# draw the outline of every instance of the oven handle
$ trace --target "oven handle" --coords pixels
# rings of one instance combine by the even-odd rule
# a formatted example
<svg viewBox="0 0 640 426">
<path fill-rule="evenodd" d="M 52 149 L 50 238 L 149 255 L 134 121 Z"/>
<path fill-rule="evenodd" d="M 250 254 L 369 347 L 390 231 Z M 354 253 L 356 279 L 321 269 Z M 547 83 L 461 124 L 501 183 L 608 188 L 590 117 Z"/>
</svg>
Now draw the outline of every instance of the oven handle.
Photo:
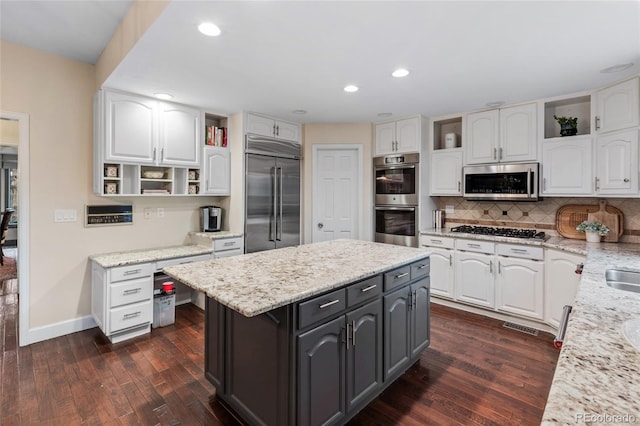
<svg viewBox="0 0 640 426">
<path fill-rule="evenodd" d="M 417 209 L 414 207 L 375 207 L 375 210 L 385 210 L 400 211 L 404 211 L 413 212 Z"/>
<path fill-rule="evenodd" d="M 391 166 L 377 166 L 375 167 L 376 171 L 381 170 L 405 169 L 414 169 L 416 168 L 416 164 L 411 163 L 409 164 L 398 164 Z"/>
</svg>

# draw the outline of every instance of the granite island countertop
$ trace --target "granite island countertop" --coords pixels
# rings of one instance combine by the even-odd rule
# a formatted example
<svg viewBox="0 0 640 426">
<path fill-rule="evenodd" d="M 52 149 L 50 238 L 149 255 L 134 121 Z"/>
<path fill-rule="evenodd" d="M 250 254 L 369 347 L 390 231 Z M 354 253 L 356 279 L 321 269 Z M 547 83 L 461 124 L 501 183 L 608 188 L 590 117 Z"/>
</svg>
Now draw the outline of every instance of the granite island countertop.
<svg viewBox="0 0 640 426">
<path fill-rule="evenodd" d="M 591 243 L 581 240 L 552 237 L 542 240 L 534 240 L 450 232 L 446 229 L 434 229 L 421 232 L 425 235 L 442 236 L 539 246 L 561 250 L 586 256 L 585 264 L 553 379 L 542 421 L 543 425 L 585 423 L 590 424 L 617 423 L 640 423 L 640 352 L 628 342 L 622 332 L 622 324 L 629 319 L 640 318 L 640 294 L 607 287 L 604 275 L 606 269 L 614 267 L 640 270 L 640 244 L 628 243 Z"/>
<path fill-rule="evenodd" d="M 430 252 L 421 249 L 364 241 L 342 239 L 254 253 L 220 259 L 173 266 L 162 269 L 166 274 L 195 289 L 204 292 L 210 297 L 247 317 L 252 317 L 279 307 L 284 306 L 347 284 L 411 262 L 426 258 Z"/>
</svg>

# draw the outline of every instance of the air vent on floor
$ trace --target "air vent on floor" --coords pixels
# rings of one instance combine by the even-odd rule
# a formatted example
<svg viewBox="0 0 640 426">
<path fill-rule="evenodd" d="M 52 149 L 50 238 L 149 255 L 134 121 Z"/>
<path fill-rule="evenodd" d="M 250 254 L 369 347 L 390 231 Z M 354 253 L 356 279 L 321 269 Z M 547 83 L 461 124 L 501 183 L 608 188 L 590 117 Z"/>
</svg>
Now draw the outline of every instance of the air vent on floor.
<svg viewBox="0 0 640 426">
<path fill-rule="evenodd" d="M 535 336 L 539 335 L 538 334 L 538 330 L 537 330 L 533 328 L 513 323 L 509 322 L 504 322 L 503 327 L 518 331 Z"/>
</svg>

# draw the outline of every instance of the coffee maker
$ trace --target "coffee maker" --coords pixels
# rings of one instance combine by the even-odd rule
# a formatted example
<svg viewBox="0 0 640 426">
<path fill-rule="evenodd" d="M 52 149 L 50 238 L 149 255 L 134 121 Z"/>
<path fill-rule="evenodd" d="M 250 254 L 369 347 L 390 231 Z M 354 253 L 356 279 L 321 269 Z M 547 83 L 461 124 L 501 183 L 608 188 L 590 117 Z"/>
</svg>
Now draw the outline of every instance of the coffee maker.
<svg viewBox="0 0 640 426">
<path fill-rule="evenodd" d="M 222 208 L 215 206 L 202 206 L 201 209 L 201 218 L 202 232 L 217 232 L 221 230 L 222 224 Z"/>
</svg>

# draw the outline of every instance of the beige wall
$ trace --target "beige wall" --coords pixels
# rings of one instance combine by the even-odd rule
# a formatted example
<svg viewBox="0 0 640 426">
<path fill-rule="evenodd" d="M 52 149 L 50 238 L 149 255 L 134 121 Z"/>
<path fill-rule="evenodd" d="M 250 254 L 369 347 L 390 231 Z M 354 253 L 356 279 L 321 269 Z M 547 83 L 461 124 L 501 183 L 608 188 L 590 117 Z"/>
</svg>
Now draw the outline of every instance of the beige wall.
<svg viewBox="0 0 640 426">
<path fill-rule="evenodd" d="M 17 121 L 7 120 L 0 120 L 0 145 L 6 145 L 17 146 L 19 142 L 19 127 Z"/>
<path fill-rule="evenodd" d="M 312 150 L 314 144 L 358 144 L 363 146 L 363 172 L 362 177 L 363 191 L 363 203 L 365 207 L 363 210 L 364 222 L 363 226 L 365 234 L 360 238 L 372 240 L 372 215 L 367 206 L 373 205 L 372 190 L 373 186 L 372 165 L 373 123 L 341 123 L 339 124 L 307 124 L 303 126 L 303 159 L 302 163 L 303 207 L 303 243 L 310 243 L 312 239 L 312 213 L 313 209 L 312 198 L 312 177 L 313 173 L 312 166 Z"/>
<path fill-rule="evenodd" d="M 1 87 L 0 110 L 28 113 L 30 117 L 30 165 L 29 212 L 30 240 L 18 243 L 28 245 L 30 264 L 30 313 L 29 328 L 49 325 L 90 315 L 90 267 L 88 256 L 92 254 L 179 244 L 186 242 L 188 232 L 198 228 L 198 206 L 227 201 L 208 197 L 167 197 L 122 199 L 97 197 L 92 194 L 92 154 L 93 112 L 92 99 L 95 88 L 95 70 L 94 66 L 6 42 L 0 40 L 0 83 Z M 84 209 L 87 204 L 113 204 L 118 203 L 134 204 L 134 225 L 84 228 Z M 54 209 L 76 209 L 79 221 L 70 223 L 54 223 Z M 143 219 L 143 210 L 147 208 L 164 207 L 165 218 Z"/>
</svg>

